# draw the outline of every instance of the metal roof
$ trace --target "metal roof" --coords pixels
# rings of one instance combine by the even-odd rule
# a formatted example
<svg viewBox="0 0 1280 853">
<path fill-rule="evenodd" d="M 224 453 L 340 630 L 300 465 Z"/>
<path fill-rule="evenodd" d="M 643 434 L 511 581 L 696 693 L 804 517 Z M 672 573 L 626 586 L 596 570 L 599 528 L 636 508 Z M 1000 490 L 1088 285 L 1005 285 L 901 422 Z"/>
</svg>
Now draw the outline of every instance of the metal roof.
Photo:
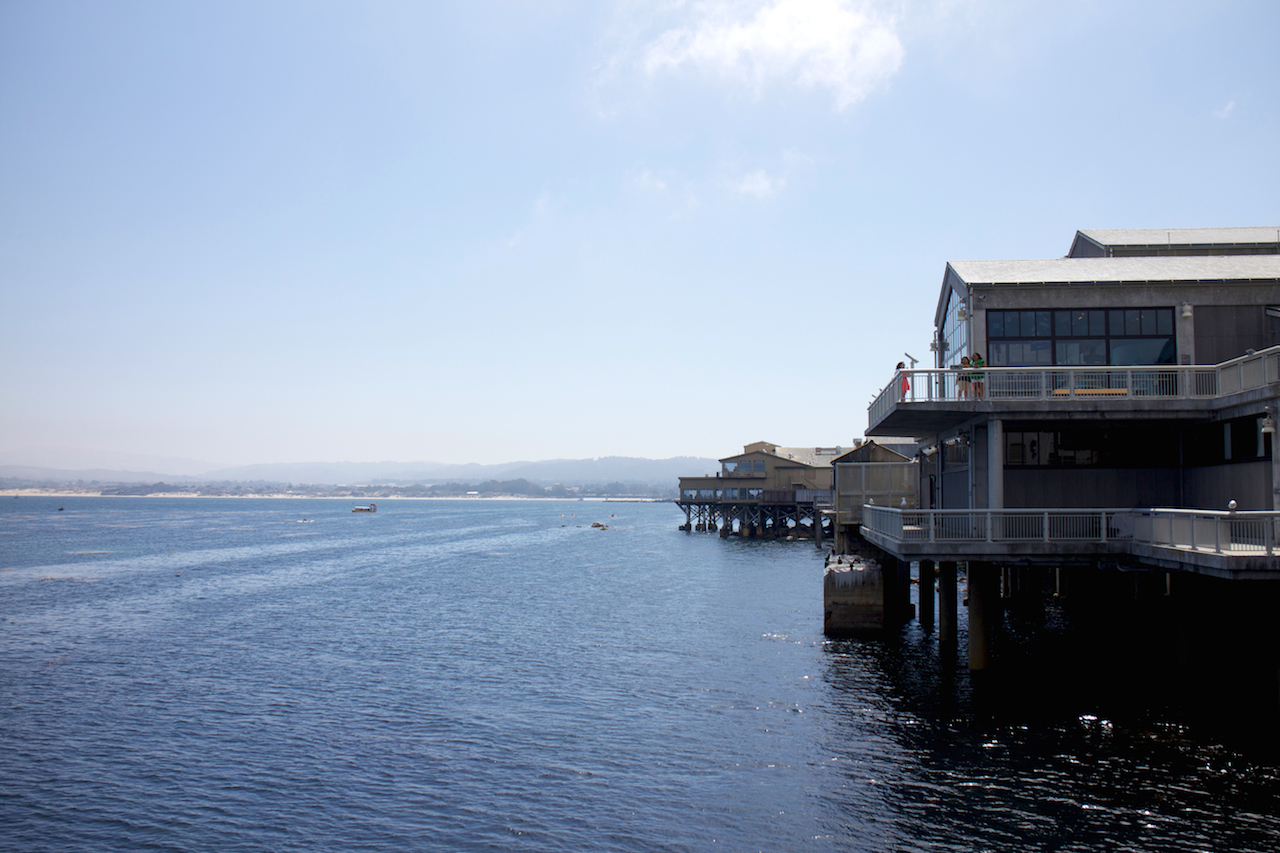
<svg viewBox="0 0 1280 853">
<path fill-rule="evenodd" d="M 1237 255 L 1233 256 L 1181 256 L 1106 258 L 1067 258 L 1036 260 L 953 261 L 946 265 L 968 285 L 999 285 L 1032 284 L 1183 282 L 1240 280 L 1280 280 L 1280 255 Z"/>
<path fill-rule="evenodd" d="M 814 467 L 826 467 L 837 457 L 846 452 L 846 448 L 840 447 L 788 447 L 774 446 L 773 451 L 756 449 L 721 459 L 721 463 L 739 459 L 745 456 L 758 455 L 775 458 L 785 462 L 792 462 Z"/>
<path fill-rule="evenodd" d="M 1280 227 L 1225 227 L 1220 228 L 1168 229 L 1082 229 L 1077 232 L 1101 246 L 1191 246 L 1258 244 L 1280 244 Z"/>
</svg>

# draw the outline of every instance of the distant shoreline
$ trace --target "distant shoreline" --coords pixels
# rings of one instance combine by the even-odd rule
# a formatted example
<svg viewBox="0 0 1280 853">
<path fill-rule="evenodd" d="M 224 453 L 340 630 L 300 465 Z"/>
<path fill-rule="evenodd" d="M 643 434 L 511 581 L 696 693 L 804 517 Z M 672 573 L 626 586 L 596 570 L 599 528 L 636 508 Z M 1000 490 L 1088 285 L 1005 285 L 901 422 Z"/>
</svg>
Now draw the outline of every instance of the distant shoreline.
<svg viewBox="0 0 1280 853">
<path fill-rule="evenodd" d="M 582 502 L 639 503 L 663 503 L 674 502 L 669 498 L 624 498 L 595 496 L 578 498 L 566 497 L 542 497 L 511 495 L 475 496 L 345 496 L 285 494 L 218 495 L 200 495 L 187 492 L 159 493 L 144 495 L 114 495 L 91 492 L 53 489 L 28 488 L 24 489 L 0 489 L 0 498 L 29 497 L 56 497 L 63 498 L 82 497 L 124 499 L 286 499 L 343 501 L 361 503 L 384 501 L 492 501 L 497 500 Z"/>
</svg>

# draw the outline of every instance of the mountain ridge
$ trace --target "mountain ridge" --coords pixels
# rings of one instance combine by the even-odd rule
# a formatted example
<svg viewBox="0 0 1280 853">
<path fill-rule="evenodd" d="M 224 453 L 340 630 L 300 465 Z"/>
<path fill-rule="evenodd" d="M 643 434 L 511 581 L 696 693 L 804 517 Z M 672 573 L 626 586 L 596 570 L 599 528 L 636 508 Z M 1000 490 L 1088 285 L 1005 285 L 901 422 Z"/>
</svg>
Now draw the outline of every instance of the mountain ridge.
<svg viewBox="0 0 1280 853">
<path fill-rule="evenodd" d="M 264 482 L 314 484 L 440 483 L 449 481 L 524 480 L 548 486 L 558 483 L 569 485 L 617 482 L 674 485 L 679 476 L 704 474 L 719 468 L 718 460 L 696 457 L 675 457 L 658 460 L 636 457 L 611 456 L 588 459 L 563 459 L 486 464 L 472 463 L 398 462 L 353 463 L 349 462 L 268 463 L 218 468 L 195 474 L 150 469 L 141 471 L 100 467 L 69 468 L 24 464 L 0 464 L 0 478 L 60 482 L 144 483 L 164 481 L 179 483 L 208 482 Z"/>
</svg>

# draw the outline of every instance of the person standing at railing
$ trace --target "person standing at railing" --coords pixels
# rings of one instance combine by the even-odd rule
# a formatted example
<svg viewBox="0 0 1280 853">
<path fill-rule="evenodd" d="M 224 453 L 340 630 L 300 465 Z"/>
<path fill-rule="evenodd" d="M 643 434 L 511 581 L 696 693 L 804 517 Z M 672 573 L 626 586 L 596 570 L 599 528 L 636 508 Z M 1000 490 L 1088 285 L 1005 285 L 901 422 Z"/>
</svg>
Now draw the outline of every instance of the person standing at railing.
<svg viewBox="0 0 1280 853">
<path fill-rule="evenodd" d="M 969 370 L 970 364 L 970 360 L 968 356 L 961 357 L 957 382 L 958 388 L 958 395 L 960 399 L 969 399 L 971 392 L 971 383 Z"/>
<path fill-rule="evenodd" d="M 972 389 L 976 398 L 980 399 L 984 396 L 985 380 L 985 372 L 974 372 L 970 374 Z M 972 366 L 978 368 L 982 368 L 986 365 L 980 353 L 975 351 L 971 361 Z"/>
<path fill-rule="evenodd" d="M 896 369 L 900 378 L 900 402 L 904 402 L 907 394 L 910 390 L 910 379 L 908 374 L 905 370 L 905 363 L 900 361 L 897 365 Z"/>
</svg>

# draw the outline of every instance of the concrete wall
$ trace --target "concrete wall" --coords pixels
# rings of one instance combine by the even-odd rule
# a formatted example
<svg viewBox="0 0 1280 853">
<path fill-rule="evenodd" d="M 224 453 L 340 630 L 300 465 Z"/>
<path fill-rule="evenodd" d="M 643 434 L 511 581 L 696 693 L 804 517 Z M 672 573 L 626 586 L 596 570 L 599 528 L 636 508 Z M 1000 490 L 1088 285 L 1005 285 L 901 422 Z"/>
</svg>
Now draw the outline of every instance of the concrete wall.
<svg viewBox="0 0 1280 853">
<path fill-rule="evenodd" d="M 1241 511 L 1271 510 L 1271 475 L 1272 463 L 1269 458 L 1260 460 L 1186 469 L 1183 475 L 1185 503 L 1188 507 L 1225 510 L 1230 500 L 1236 500 Z"/>
<path fill-rule="evenodd" d="M 1005 470 L 1005 508 L 1042 507 L 1047 508 L 1096 507 L 1180 506 L 1181 483 L 1178 469 L 1050 468 L 1019 468 Z"/>
<path fill-rule="evenodd" d="M 1151 469 L 1080 468 L 1076 469 L 1015 468 L 1005 470 L 1005 508 L 1126 507 L 1155 506 L 1226 510 L 1229 500 L 1237 500 L 1239 510 L 1269 510 L 1271 493 L 1271 459 L 1185 469 Z"/>
<path fill-rule="evenodd" d="M 942 475 L 942 509 L 969 509 L 969 474 L 967 470 L 959 470 L 957 471 L 950 471 Z"/>
<path fill-rule="evenodd" d="M 1267 317 L 1264 305 L 1203 305 L 1195 308 L 1194 325 L 1195 352 L 1197 362 L 1203 364 L 1216 364 L 1245 354 L 1247 349 L 1259 350 L 1280 343 L 1280 319 Z"/>
</svg>

